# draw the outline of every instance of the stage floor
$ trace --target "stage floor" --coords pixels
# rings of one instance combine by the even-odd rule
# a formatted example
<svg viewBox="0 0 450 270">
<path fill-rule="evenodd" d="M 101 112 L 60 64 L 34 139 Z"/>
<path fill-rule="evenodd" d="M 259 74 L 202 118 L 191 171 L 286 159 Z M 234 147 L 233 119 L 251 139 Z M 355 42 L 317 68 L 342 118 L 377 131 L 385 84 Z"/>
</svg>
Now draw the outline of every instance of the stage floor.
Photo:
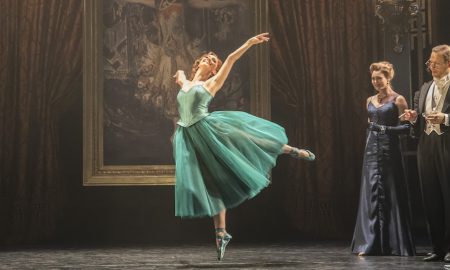
<svg viewBox="0 0 450 270">
<path fill-rule="evenodd" d="M 0 250 L 0 269 L 210 269 L 214 268 L 231 269 L 321 269 L 325 270 L 332 269 L 371 269 L 375 270 L 394 269 L 444 269 L 445 263 L 441 262 L 426 263 L 422 261 L 423 256 L 409 257 L 379 256 L 360 257 L 350 254 L 348 245 L 337 243 L 268 244 L 248 244 L 230 243 L 223 261 L 217 261 L 214 245 L 200 244 L 193 245 L 167 246 L 105 247 L 73 248 L 31 248 Z M 427 248 L 418 248 L 418 252 L 425 252 Z"/>
</svg>

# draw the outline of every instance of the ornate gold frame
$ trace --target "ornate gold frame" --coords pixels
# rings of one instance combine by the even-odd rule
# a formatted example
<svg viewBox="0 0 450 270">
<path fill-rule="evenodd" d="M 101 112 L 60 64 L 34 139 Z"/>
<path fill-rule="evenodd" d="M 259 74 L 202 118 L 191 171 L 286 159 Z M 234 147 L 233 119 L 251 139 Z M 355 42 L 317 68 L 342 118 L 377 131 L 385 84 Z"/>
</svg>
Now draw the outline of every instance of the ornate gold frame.
<svg viewBox="0 0 450 270">
<path fill-rule="evenodd" d="M 174 176 L 175 169 L 173 165 L 118 165 L 110 166 L 104 165 L 103 158 L 103 91 L 102 46 L 102 19 L 101 15 L 102 5 L 102 0 L 84 0 L 84 46 L 83 87 L 83 184 L 87 186 L 142 185 L 173 185 L 175 181 Z M 252 48 L 252 65 L 257 68 L 252 69 L 251 112 L 261 117 L 270 118 L 270 99 L 269 58 L 268 45 Z M 254 17 L 255 33 L 266 32 L 268 28 L 268 0 L 250 0 L 254 8 Z"/>
</svg>

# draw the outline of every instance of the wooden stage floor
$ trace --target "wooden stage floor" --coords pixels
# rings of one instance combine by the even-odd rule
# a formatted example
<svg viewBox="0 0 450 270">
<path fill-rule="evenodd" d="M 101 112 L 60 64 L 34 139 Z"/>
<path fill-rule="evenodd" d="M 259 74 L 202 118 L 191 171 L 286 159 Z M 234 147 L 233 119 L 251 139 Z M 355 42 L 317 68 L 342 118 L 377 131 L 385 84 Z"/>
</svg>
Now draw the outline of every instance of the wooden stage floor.
<svg viewBox="0 0 450 270">
<path fill-rule="evenodd" d="M 59 248 L 53 247 L 9 249 L 0 250 L 0 269 L 213 269 L 217 268 L 222 269 L 315 269 L 332 270 L 365 269 L 381 270 L 388 269 L 444 269 L 445 262 L 426 263 L 422 261 L 423 256 L 409 257 L 379 256 L 358 257 L 349 253 L 349 246 L 345 243 L 331 243 L 321 242 L 293 244 L 243 244 L 230 242 L 223 261 L 216 261 L 214 244 L 191 244 L 166 246 L 96 247 Z M 427 248 L 418 248 L 418 252 L 426 253 Z"/>
</svg>

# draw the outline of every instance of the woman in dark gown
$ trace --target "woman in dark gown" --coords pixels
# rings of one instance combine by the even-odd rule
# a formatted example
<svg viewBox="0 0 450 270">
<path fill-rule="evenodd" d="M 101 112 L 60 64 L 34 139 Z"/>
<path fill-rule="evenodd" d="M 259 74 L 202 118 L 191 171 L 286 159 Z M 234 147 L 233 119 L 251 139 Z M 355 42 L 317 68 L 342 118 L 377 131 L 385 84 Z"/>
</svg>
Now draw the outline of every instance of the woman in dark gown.
<svg viewBox="0 0 450 270">
<path fill-rule="evenodd" d="M 400 122 L 402 114 L 407 107 L 407 103 L 404 97 L 392 90 L 390 82 L 394 75 L 394 71 L 392 66 L 388 61 L 371 64 L 370 71 L 372 78 L 372 84 L 378 93 L 367 99 L 367 106 L 369 122 L 362 172 L 359 206 L 354 234 L 351 246 L 353 253 L 360 255 L 387 255 L 410 256 L 416 255 L 411 233 L 406 185 L 399 146 L 399 134 L 408 134 L 410 126 L 408 122 Z"/>
</svg>

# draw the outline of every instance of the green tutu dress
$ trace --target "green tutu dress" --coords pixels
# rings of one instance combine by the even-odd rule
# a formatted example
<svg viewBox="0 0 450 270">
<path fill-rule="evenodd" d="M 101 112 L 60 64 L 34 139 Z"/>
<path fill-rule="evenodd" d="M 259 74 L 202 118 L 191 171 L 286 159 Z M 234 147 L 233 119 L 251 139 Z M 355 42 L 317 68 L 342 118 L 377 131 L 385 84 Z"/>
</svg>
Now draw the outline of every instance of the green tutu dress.
<svg viewBox="0 0 450 270">
<path fill-rule="evenodd" d="M 180 117 L 173 141 L 174 156 L 176 165 L 175 207 L 175 216 L 190 217 L 213 216 L 223 210 L 237 206 L 244 201 L 253 197 L 269 184 L 269 173 L 276 163 L 277 156 L 281 154 L 283 145 L 287 143 L 287 138 L 283 127 L 271 122 L 241 111 L 224 111 L 208 112 L 208 107 L 213 97 L 202 85 L 196 85 L 186 92 L 182 90 L 178 93 L 177 100 Z"/>
</svg>

